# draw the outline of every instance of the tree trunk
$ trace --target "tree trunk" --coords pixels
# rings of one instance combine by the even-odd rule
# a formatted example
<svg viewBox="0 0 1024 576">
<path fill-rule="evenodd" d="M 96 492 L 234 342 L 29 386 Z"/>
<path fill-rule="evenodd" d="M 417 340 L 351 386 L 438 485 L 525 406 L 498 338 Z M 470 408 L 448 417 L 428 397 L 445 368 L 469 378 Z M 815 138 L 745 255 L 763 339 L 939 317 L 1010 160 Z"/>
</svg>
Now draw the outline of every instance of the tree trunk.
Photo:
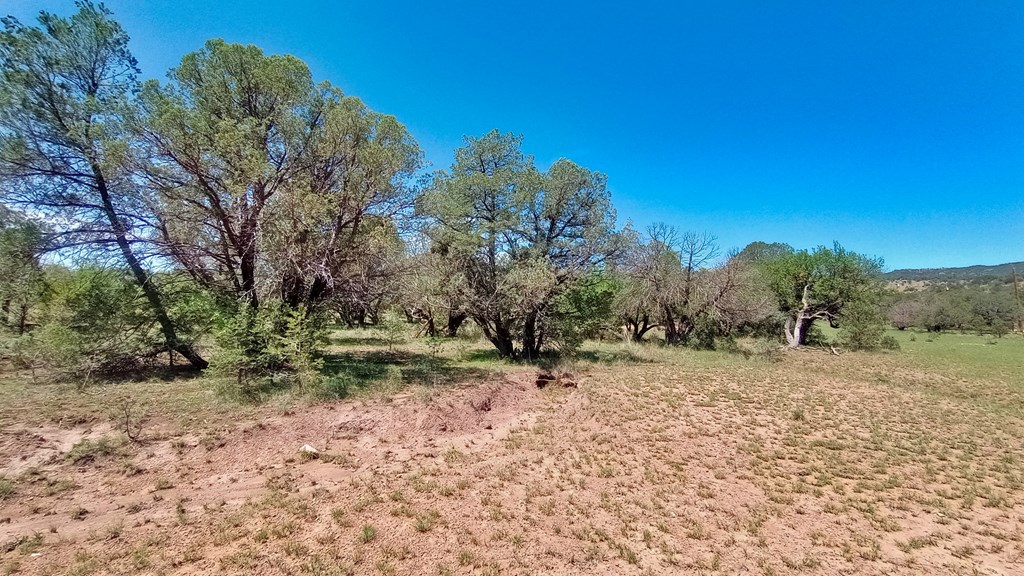
<svg viewBox="0 0 1024 576">
<path fill-rule="evenodd" d="M 432 316 L 427 316 L 426 319 L 425 329 L 424 329 L 426 336 L 432 338 L 438 336 L 438 331 L 436 327 L 435 322 Z"/>
<path fill-rule="evenodd" d="M 787 346 L 794 349 L 800 345 L 801 337 L 801 328 L 802 324 L 799 312 L 796 318 L 791 317 L 787 317 L 784 327 L 784 334 L 787 342 Z"/>
<path fill-rule="evenodd" d="M 468 316 L 462 312 L 458 314 L 450 314 L 447 323 L 445 335 L 450 338 L 456 337 L 459 329 Z"/>
<path fill-rule="evenodd" d="M 159 293 L 147 273 L 134 253 L 126 236 L 127 232 L 114 207 L 104 178 L 98 166 L 94 164 L 92 167 L 105 213 L 114 233 L 115 241 L 136 281 L 142 290 L 160 326 L 162 335 L 169 350 L 173 350 L 185 357 L 194 368 L 203 369 L 208 368 L 208 362 L 193 350 L 191 346 L 179 340 Z"/>
<path fill-rule="evenodd" d="M 239 235 L 242 244 L 239 256 L 239 270 L 241 277 L 241 287 L 245 301 L 254 310 L 258 309 L 259 301 L 256 289 L 256 273 L 255 232 L 251 229 L 252 225 L 246 222 L 242 224 Z"/>
<path fill-rule="evenodd" d="M 24 302 L 19 306 L 18 329 L 18 336 L 24 335 L 26 327 L 27 318 L 29 307 L 28 302 Z"/>
<path fill-rule="evenodd" d="M 651 324 L 648 314 L 645 314 L 639 318 L 627 319 L 626 322 L 626 326 L 630 341 L 635 342 L 641 342 L 646 334 L 648 332 L 657 326 L 657 324 Z"/>
<path fill-rule="evenodd" d="M 539 344 L 537 332 L 537 312 L 531 312 L 527 314 L 524 322 L 524 326 L 522 346 L 522 355 L 529 361 L 535 360 L 539 354 Z"/>
<path fill-rule="evenodd" d="M 480 317 L 474 316 L 474 319 L 481 328 L 485 336 L 496 348 L 501 358 L 510 359 L 515 359 L 515 346 L 510 332 L 502 323 L 500 317 L 492 323 Z"/>
<path fill-rule="evenodd" d="M 798 311 L 796 317 L 787 318 L 784 330 L 788 347 L 795 348 L 806 344 L 808 335 L 813 324 L 814 318 L 806 316 L 803 311 Z"/>
<path fill-rule="evenodd" d="M 515 348 L 513 340 L 510 333 L 506 330 L 500 329 L 495 331 L 494 336 L 490 339 L 497 349 L 500 357 L 507 359 L 515 359 Z"/>
<path fill-rule="evenodd" d="M 805 283 L 801 301 L 802 307 L 794 313 L 796 314 L 787 318 L 784 331 L 788 347 L 793 348 L 806 344 L 807 335 L 814 321 L 814 317 L 809 312 L 810 308 L 809 295 L 810 285 Z"/>
<path fill-rule="evenodd" d="M 678 336 L 675 318 L 671 310 L 665 307 L 664 314 L 665 318 L 663 323 L 665 332 L 665 340 L 666 344 L 675 345 L 678 341 Z"/>
</svg>

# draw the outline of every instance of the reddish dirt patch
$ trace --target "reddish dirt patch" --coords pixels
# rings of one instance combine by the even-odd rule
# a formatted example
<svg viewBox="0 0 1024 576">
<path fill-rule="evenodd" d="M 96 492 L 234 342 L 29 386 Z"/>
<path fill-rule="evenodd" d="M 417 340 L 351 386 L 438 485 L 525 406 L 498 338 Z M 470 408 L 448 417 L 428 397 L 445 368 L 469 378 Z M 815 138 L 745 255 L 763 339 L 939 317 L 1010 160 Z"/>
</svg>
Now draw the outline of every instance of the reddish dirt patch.
<svg viewBox="0 0 1024 576">
<path fill-rule="evenodd" d="M 1018 574 L 1024 560 L 1024 495 L 1021 491 L 1023 434 L 1018 416 L 984 411 L 968 402 L 878 380 L 876 370 L 837 356 L 824 375 L 818 359 L 807 356 L 779 366 L 763 363 L 652 364 L 596 368 L 574 388 L 536 384 L 537 372 L 525 370 L 496 381 L 426 394 L 406 393 L 378 401 L 346 402 L 265 416 L 229 427 L 122 447 L 123 453 L 77 467 L 63 461 L 42 465 L 37 477 L 24 472 L 1 510 L 1 564 L 26 574 L 105 573 L 350 575 L 355 574 L 747 574 Z M 318 459 L 301 459 L 297 449 L 307 443 L 318 449 Z M 73 478 L 77 487 L 60 489 L 62 478 Z"/>
<path fill-rule="evenodd" d="M 77 467 L 61 459 L 78 442 L 116 436 L 108 424 L 65 430 L 54 427 L 0 431 L 0 446 L 5 459 L 0 475 L 25 478 L 17 483 L 17 493 L 0 507 L 0 546 L 38 532 L 76 539 L 116 525 L 164 525 L 176 521 L 178 503 L 185 502 L 189 508 L 218 508 L 237 506 L 264 493 L 281 475 L 295 475 L 307 487 L 335 488 L 352 479 L 380 472 L 398 473 L 421 461 L 443 458 L 445 450 L 476 450 L 508 435 L 509 431 L 532 421 L 540 396 L 530 380 L 531 373 L 523 372 L 501 380 L 440 391 L 424 403 L 407 392 L 383 400 L 319 405 L 245 422 L 226 430 L 210 430 L 201 436 L 189 434 L 135 444 L 118 440 L 118 453 Z M 300 466 L 298 449 L 308 443 L 320 451 L 320 460 Z M 159 428 L 146 430 L 149 437 L 168 434 Z"/>
</svg>

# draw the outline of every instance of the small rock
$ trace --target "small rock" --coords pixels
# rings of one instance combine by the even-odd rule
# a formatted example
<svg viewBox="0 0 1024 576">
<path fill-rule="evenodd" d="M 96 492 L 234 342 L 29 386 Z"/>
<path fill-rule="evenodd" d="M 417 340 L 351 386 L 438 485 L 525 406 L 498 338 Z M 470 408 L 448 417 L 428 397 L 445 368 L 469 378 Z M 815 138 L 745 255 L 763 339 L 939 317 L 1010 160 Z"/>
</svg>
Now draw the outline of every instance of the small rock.
<svg viewBox="0 0 1024 576">
<path fill-rule="evenodd" d="M 311 457 L 315 458 L 319 456 L 319 451 L 312 446 L 308 444 L 304 444 L 299 450 L 300 453 L 305 454 Z"/>
</svg>

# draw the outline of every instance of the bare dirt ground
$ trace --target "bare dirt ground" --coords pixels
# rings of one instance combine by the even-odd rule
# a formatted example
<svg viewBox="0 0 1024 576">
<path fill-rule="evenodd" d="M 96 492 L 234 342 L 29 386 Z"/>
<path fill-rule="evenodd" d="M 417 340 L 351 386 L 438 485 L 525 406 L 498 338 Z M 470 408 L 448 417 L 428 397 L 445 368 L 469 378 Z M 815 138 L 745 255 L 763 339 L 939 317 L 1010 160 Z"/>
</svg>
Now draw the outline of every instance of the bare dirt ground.
<svg viewBox="0 0 1024 576">
<path fill-rule="evenodd" d="M 534 369 L 512 368 L 504 375 L 431 391 L 413 390 L 384 398 L 289 408 L 266 408 L 190 421 L 154 418 L 138 443 L 128 442 L 113 419 L 55 412 L 41 419 L 24 410 L 0 420 L 0 472 L 10 487 L 0 495 L 0 574 L 751 574 L 1024 574 L 1024 451 L 1024 397 L 1018 384 L 994 377 L 980 382 L 921 370 L 895 356 L 793 354 L 780 363 L 717 355 L 579 367 L 575 389 L 553 385 L 537 389 Z M 319 450 L 315 458 L 299 454 L 304 443 Z"/>
</svg>

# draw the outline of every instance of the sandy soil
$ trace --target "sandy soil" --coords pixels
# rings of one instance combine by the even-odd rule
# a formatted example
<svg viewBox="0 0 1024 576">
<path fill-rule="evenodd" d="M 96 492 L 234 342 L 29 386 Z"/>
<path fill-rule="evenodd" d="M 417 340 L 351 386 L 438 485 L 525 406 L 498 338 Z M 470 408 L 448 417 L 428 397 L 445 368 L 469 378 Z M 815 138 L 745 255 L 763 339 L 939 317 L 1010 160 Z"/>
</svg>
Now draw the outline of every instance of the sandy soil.
<svg viewBox="0 0 1024 576">
<path fill-rule="evenodd" d="M 0 431 L 0 474 L 14 480 L 14 492 L 0 503 L 0 573 L 37 574 L 725 574 L 1024 574 L 1020 421 L 879 382 L 877 372 L 841 364 L 822 374 L 818 358 L 798 359 L 800 370 L 756 362 L 724 367 L 685 367 L 654 364 L 597 368 L 576 376 L 579 387 L 535 386 L 535 371 L 520 369 L 500 378 L 426 394 L 406 393 L 380 400 L 320 405 L 184 434 L 169 422 L 147 426 L 142 443 L 127 442 L 108 422 L 69 426 L 13 426 Z M 112 446 L 82 456 L 81 442 L 106 439 Z M 925 387 L 941 376 L 906 373 Z M 318 449 L 315 459 L 299 454 L 304 443 Z"/>
</svg>

